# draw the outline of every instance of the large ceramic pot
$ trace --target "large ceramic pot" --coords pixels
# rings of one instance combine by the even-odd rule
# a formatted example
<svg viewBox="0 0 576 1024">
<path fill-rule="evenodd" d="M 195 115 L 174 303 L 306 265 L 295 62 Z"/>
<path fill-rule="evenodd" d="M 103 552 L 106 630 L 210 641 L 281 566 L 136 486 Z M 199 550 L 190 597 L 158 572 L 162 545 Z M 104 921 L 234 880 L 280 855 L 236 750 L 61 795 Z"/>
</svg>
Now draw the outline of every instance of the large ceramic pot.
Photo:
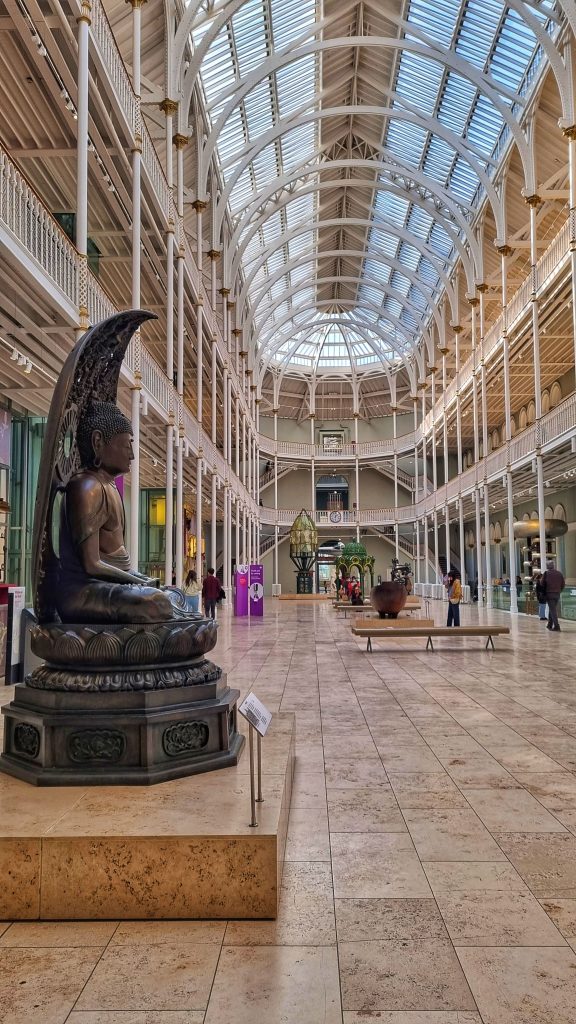
<svg viewBox="0 0 576 1024">
<path fill-rule="evenodd" d="M 408 594 L 404 584 L 390 581 L 386 581 L 376 586 L 372 589 L 370 597 L 372 605 L 377 612 L 380 618 L 397 618 L 398 614 L 405 606 Z"/>
</svg>

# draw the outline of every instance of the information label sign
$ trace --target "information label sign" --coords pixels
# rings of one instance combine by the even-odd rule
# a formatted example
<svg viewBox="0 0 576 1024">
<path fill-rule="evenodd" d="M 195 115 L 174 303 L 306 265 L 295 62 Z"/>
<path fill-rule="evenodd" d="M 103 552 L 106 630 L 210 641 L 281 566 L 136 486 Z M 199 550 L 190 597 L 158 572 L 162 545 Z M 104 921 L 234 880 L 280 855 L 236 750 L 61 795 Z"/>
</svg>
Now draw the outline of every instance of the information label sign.
<svg viewBox="0 0 576 1024">
<path fill-rule="evenodd" d="M 250 616 L 263 616 L 264 599 L 264 567 L 260 564 L 250 564 L 250 584 L 249 588 L 250 604 Z"/>
<path fill-rule="evenodd" d="M 248 616 L 249 590 L 249 565 L 237 565 L 234 575 L 234 616 Z"/>
<path fill-rule="evenodd" d="M 256 695 L 250 692 L 244 699 L 238 707 L 240 713 L 257 731 L 261 736 L 265 735 L 272 719 L 272 713 L 263 704 Z"/>
</svg>

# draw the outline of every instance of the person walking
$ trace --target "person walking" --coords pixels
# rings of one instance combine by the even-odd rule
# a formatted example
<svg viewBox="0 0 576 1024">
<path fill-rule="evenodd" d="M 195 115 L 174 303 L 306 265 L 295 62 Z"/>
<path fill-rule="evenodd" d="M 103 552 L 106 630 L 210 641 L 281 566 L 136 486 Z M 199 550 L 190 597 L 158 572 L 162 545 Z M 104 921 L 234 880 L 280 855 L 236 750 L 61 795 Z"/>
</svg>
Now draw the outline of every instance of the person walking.
<svg viewBox="0 0 576 1024">
<path fill-rule="evenodd" d="M 558 620 L 557 608 L 561 593 L 565 586 L 565 580 L 563 575 L 555 566 L 553 561 L 549 560 L 546 564 L 546 571 L 543 577 L 543 584 L 548 605 L 548 620 L 547 629 L 554 631 L 560 631 Z"/>
<path fill-rule="evenodd" d="M 219 598 L 221 587 L 220 582 L 215 575 L 215 571 L 213 567 L 207 569 L 207 575 L 204 580 L 202 586 L 202 594 L 204 606 L 205 617 L 215 619 L 216 617 L 216 603 Z"/>
<path fill-rule="evenodd" d="M 539 617 L 540 621 L 546 621 L 546 593 L 543 574 L 539 573 L 534 574 L 535 589 L 538 605 Z"/>
<path fill-rule="evenodd" d="M 187 574 L 183 590 L 187 599 L 188 610 L 197 614 L 199 605 L 200 585 L 197 578 L 197 574 L 195 570 L 191 569 Z"/>
<path fill-rule="evenodd" d="M 447 627 L 453 626 L 460 627 L 460 619 L 459 608 L 462 595 L 462 587 L 459 579 L 450 572 L 446 583 L 449 604 L 448 606 Z"/>
</svg>

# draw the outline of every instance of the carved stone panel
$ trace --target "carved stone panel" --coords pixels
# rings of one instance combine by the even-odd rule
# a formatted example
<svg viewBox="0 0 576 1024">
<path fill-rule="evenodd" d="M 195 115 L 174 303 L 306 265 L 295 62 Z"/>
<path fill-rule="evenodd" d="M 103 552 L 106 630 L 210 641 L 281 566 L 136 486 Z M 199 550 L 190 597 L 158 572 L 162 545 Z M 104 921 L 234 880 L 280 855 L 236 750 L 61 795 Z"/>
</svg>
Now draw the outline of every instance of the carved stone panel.
<svg viewBox="0 0 576 1024">
<path fill-rule="evenodd" d="M 14 750 L 31 758 L 37 758 L 40 748 L 40 734 L 37 728 L 31 725 L 25 723 L 21 723 L 15 726 L 13 736 L 13 742 Z"/>
<path fill-rule="evenodd" d="M 202 721 L 182 722 L 171 725 L 163 732 L 162 743 L 164 751 L 168 756 L 173 757 L 203 749 L 209 742 L 209 727 L 207 723 Z"/>
<path fill-rule="evenodd" d="M 67 750 L 69 759 L 76 763 L 102 762 L 115 763 L 122 757 L 126 747 L 126 738 L 124 734 L 118 731 L 106 729 L 85 730 L 71 734 L 67 741 Z"/>
</svg>

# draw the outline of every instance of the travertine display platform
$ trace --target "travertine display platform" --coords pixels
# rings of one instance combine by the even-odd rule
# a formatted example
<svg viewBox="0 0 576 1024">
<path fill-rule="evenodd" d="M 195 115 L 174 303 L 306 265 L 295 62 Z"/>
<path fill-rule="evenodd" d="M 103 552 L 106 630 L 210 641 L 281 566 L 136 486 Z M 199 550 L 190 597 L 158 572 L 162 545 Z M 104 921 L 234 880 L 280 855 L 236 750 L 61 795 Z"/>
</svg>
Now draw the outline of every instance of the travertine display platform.
<svg viewBox="0 0 576 1024">
<path fill-rule="evenodd" d="M 2 774 L 0 780 L 0 920 L 227 918 L 255 919 L 275 917 L 282 873 L 294 762 L 295 727 L 293 714 L 276 714 L 263 743 L 263 804 L 257 804 L 259 826 L 250 828 L 249 759 L 247 749 L 237 766 L 152 787 L 105 787 L 40 789 Z"/>
</svg>

